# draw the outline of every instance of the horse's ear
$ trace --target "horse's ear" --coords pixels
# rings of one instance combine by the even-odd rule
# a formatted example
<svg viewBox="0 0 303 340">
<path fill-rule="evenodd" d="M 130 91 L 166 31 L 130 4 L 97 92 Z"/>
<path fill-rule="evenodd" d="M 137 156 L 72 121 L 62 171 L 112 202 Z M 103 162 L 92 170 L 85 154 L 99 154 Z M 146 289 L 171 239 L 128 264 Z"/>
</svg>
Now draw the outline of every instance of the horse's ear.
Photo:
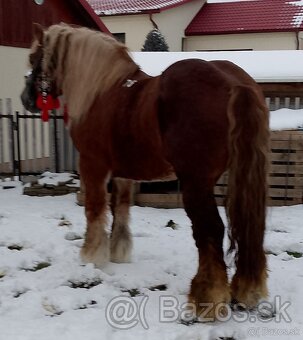
<svg viewBox="0 0 303 340">
<path fill-rule="evenodd" d="M 39 24 L 37 23 L 33 23 L 33 36 L 41 45 L 43 41 L 44 30 L 43 27 Z"/>
</svg>

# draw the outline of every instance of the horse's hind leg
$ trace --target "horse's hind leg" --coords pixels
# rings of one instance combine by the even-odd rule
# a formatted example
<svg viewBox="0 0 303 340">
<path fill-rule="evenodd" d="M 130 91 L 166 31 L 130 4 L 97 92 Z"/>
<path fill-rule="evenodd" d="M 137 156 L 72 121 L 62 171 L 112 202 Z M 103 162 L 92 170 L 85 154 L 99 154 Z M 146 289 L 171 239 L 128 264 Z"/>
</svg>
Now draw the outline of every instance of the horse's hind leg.
<svg viewBox="0 0 303 340">
<path fill-rule="evenodd" d="M 87 222 L 87 227 L 84 244 L 81 251 L 81 257 L 84 262 L 89 263 L 93 263 L 98 267 L 100 267 L 109 261 L 109 243 L 108 236 L 105 230 L 106 223 L 107 193 L 108 169 L 94 159 L 86 157 L 80 157 L 80 167 L 81 179 L 84 183 L 86 192 L 85 195 L 85 211 Z"/>
<path fill-rule="evenodd" d="M 132 247 L 132 239 L 128 224 L 129 220 L 129 207 L 131 202 L 132 188 L 132 181 L 130 180 L 114 178 L 113 180 L 113 184 L 111 200 L 111 208 L 113 216 L 113 220 L 111 237 L 110 241 L 111 261 L 120 263 L 125 262 L 130 262 L 131 253 Z"/>
<path fill-rule="evenodd" d="M 183 197 L 185 209 L 192 222 L 193 234 L 199 254 L 199 264 L 198 271 L 191 284 L 191 288 L 189 296 L 189 302 L 194 304 L 197 317 L 202 321 L 213 321 L 219 317 L 226 315 L 228 306 L 227 305 L 230 301 L 230 294 L 227 277 L 226 268 L 223 256 L 223 248 L 224 226 L 219 214 L 213 194 L 213 184 L 209 185 L 209 181 L 198 179 L 195 182 L 192 178 L 187 181 L 183 181 Z"/>
</svg>

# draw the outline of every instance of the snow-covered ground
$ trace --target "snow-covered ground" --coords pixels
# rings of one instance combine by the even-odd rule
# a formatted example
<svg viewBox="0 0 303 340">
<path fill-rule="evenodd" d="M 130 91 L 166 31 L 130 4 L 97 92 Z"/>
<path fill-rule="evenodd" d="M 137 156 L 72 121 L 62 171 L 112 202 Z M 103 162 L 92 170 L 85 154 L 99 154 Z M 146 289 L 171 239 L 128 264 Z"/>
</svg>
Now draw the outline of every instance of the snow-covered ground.
<svg viewBox="0 0 303 340">
<path fill-rule="evenodd" d="M 257 312 L 237 314 L 232 314 L 229 321 L 204 324 L 183 325 L 179 317 L 183 309 L 191 280 L 197 269 L 197 253 L 192 236 L 190 222 L 182 209 L 159 209 L 132 207 L 131 231 L 135 242 L 131 264 L 110 264 L 102 270 L 80 263 L 79 252 L 85 230 L 85 222 L 83 208 L 76 205 L 76 198 L 74 194 L 58 197 L 29 197 L 22 195 L 22 185 L 18 182 L 1 182 L 0 190 L 0 340 L 108 340 L 213 340 L 222 337 L 238 339 L 286 340 L 303 338 L 303 256 L 303 206 L 269 208 L 265 246 L 268 254 L 269 286 L 270 295 L 268 301 L 273 305 L 274 311 L 272 317 L 263 320 Z M 165 227 L 170 219 L 179 226 L 175 229 Z M 17 187 L 9 189 L 2 188 L 12 184 Z M 220 213 L 225 221 L 224 210 L 220 207 Z M 227 264 L 232 264 L 227 257 Z"/>
</svg>

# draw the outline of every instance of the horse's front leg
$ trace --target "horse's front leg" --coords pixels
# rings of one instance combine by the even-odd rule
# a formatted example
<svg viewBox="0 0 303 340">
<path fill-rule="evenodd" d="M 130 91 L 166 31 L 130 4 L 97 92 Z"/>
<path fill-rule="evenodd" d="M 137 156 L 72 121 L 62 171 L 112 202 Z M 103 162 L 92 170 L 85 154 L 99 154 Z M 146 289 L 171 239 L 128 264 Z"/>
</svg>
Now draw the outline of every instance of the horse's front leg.
<svg viewBox="0 0 303 340">
<path fill-rule="evenodd" d="M 130 262 L 132 246 L 132 239 L 131 234 L 129 228 L 129 208 L 131 203 L 132 193 L 132 181 L 118 178 L 114 178 L 113 183 L 111 201 L 111 208 L 113 216 L 113 220 L 111 238 L 111 243 L 110 247 L 111 253 L 111 261 L 121 263 L 126 262 Z"/>
<path fill-rule="evenodd" d="M 109 241 L 107 233 L 105 229 L 107 221 L 106 219 L 107 203 L 107 186 L 109 174 L 108 168 L 104 165 L 99 163 L 92 159 L 81 157 L 80 160 L 80 167 L 81 181 L 83 181 L 85 188 L 85 211 L 87 222 L 87 227 L 84 244 L 81 251 L 81 258 L 86 263 L 94 263 L 97 267 L 101 267 L 109 261 Z"/>
</svg>

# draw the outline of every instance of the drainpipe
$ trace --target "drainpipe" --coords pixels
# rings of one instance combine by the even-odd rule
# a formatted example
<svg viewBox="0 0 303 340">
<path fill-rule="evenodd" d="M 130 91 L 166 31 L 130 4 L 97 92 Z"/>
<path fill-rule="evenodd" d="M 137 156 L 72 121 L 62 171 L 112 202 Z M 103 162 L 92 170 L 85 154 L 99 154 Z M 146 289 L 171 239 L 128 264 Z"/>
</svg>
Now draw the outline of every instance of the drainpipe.
<svg viewBox="0 0 303 340">
<path fill-rule="evenodd" d="M 152 17 L 152 13 L 149 13 L 149 18 L 153 25 L 154 30 L 155 29 L 158 29 L 158 26 L 155 22 Z"/>
<path fill-rule="evenodd" d="M 298 30 L 295 31 L 296 37 L 296 49 L 299 50 L 300 48 L 300 42 L 299 35 L 300 31 Z"/>
</svg>

